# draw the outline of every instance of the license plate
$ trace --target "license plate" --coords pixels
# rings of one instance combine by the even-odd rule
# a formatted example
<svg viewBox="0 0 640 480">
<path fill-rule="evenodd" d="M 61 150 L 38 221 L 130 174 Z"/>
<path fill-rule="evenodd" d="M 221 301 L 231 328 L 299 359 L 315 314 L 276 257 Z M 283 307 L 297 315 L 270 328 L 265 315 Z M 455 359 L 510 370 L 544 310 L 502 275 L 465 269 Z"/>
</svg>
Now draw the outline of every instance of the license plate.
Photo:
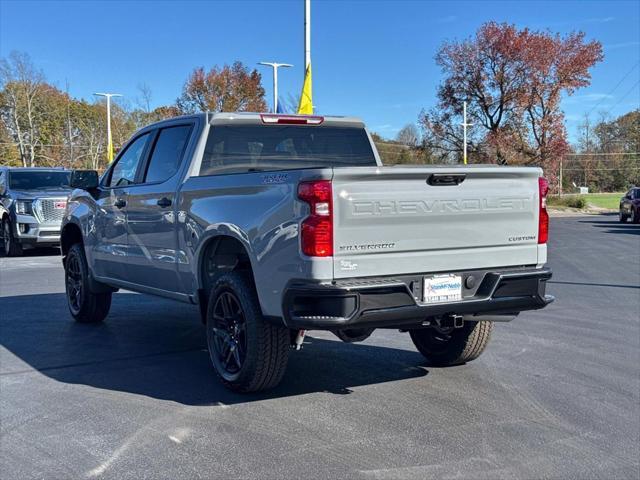
<svg viewBox="0 0 640 480">
<path fill-rule="evenodd" d="M 423 303 L 441 303 L 459 301 L 462 299 L 462 285 L 461 276 L 455 275 L 438 275 L 440 276 L 426 277 L 424 278 L 423 293 Z"/>
</svg>

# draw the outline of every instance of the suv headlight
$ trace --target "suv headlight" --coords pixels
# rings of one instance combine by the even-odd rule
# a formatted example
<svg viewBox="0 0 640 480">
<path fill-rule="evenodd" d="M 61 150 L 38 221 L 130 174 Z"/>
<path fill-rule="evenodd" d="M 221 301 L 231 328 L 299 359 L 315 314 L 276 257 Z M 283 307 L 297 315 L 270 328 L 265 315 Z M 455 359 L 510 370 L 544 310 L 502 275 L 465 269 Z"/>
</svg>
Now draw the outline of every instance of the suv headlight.
<svg viewBox="0 0 640 480">
<path fill-rule="evenodd" d="M 29 215 L 33 213 L 32 205 L 32 201 L 30 200 L 18 200 L 16 203 L 16 210 L 18 214 Z"/>
</svg>

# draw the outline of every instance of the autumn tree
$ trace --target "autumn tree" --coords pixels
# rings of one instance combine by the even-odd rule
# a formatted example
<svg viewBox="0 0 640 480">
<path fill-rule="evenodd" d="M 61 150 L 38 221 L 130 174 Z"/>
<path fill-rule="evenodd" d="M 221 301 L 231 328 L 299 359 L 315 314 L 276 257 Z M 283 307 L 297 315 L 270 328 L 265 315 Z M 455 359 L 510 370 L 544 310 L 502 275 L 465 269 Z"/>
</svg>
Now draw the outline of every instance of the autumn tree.
<svg viewBox="0 0 640 480">
<path fill-rule="evenodd" d="M 513 25 L 490 22 L 481 26 L 474 37 L 465 40 L 445 43 L 436 55 L 436 62 L 443 71 L 444 79 L 438 89 L 438 105 L 430 111 L 421 113 L 420 120 L 426 143 L 446 157 L 457 156 L 462 149 L 462 103 L 467 102 L 468 121 L 474 124 L 468 143 L 470 158 L 503 164 L 510 163 L 547 165 L 568 151 L 563 114 L 559 105 L 562 94 L 571 95 L 577 89 L 590 83 L 589 69 L 603 58 L 601 43 L 594 41 L 587 42 L 583 32 L 572 33 L 564 37 L 546 32 L 531 31 L 527 28 L 520 30 Z"/>
<path fill-rule="evenodd" d="M 225 65 L 221 68 L 216 66 L 207 72 L 201 67 L 194 70 L 185 82 L 181 96 L 177 100 L 177 106 L 183 113 L 191 113 L 199 111 L 225 112 L 240 111 L 248 111 L 261 112 L 266 111 L 267 107 L 265 100 L 265 91 L 261 84 L 261 76 L 256 69 L 251 71 L 240 62 L 235 62 L 232 66 Z"/>
</svg>

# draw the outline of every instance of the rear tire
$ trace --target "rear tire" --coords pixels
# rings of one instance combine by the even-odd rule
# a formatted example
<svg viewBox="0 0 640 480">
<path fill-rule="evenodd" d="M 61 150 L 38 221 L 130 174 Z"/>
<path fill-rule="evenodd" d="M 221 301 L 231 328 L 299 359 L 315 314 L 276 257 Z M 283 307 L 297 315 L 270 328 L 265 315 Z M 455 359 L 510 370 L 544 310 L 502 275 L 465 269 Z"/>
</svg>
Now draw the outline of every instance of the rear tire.
<svg viewBox="0 0 640 480">
<path fill-rule="evenodd" d="M 639 208 L 632 210 L 632 223 L 636 224 L 640 223 L 640 208 Z"/>
<path fill-rule="evenodd" d="M 420 353 L 434 366 L 447 366 L 459 364 L 471 361 L 479 357 L 485 349 L 490 339 L 494 322 L 484 321 L 478 322 L 466 322 L 462 328 L 452 328 L 442 329 L 436 327 L 412 330 L 409 333 L 414 344 Z"/>
<path fill-rule="evenodd" d="M 103 321 L 108 314 L 110 309 L 112 296 L 112 292 L 98 293 L 94 293 L 90 291 L 89 272 L 87 262 L 82 244 L 78 243 L 71 246 L 65 260 L 65 283 L 67 299 L 70 313 L 75 320 L 80 323 L 99 323 Z"/>
<path fill-rule="evenodd" d="M 290 346 L 290 336 L 287 328 L 269 323 L 263 317 L 256 291 L 250 273 L 234 271 L 222 275 L 215 283 L 211 291 L 207 312 L 207 342 L 211 361 L 218 376 L 226 387 L 234 391 L 243 393 L 254 392 L 273 388 L 281 381 L 286 369 Z"/>
<path fill-rule="evenodd" d="M 22 247 L 15 238 L 10 220 L 6 217 L 2 222 L 3 251 L 5 256 L 10 257 L 20 256 L 24 253 Z"/>
</svg>

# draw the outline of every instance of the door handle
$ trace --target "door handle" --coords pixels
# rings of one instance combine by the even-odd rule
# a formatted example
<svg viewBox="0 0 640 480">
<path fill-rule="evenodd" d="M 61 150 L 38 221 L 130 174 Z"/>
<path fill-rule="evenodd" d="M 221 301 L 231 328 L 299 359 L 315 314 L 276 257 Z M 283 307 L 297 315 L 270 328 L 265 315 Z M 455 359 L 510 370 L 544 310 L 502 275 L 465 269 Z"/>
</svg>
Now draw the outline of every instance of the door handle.
<svg viewBox="0 0 640 480">
<path fill-rule="evenodd" d="M 170 206 L 171 206 L 172 202 L 169 198 L 164 197 L 157 201 L 157 205 L 161 207 L 162 208 L 166 208 Z"/>
<path fill-rule="evenodd" d="M 126 202 L 125 200 L 120 198 L 115 201 L 114 206 L 119 209 L 121 209 L 125 207 L 126 206 Z"/>
</svg>

